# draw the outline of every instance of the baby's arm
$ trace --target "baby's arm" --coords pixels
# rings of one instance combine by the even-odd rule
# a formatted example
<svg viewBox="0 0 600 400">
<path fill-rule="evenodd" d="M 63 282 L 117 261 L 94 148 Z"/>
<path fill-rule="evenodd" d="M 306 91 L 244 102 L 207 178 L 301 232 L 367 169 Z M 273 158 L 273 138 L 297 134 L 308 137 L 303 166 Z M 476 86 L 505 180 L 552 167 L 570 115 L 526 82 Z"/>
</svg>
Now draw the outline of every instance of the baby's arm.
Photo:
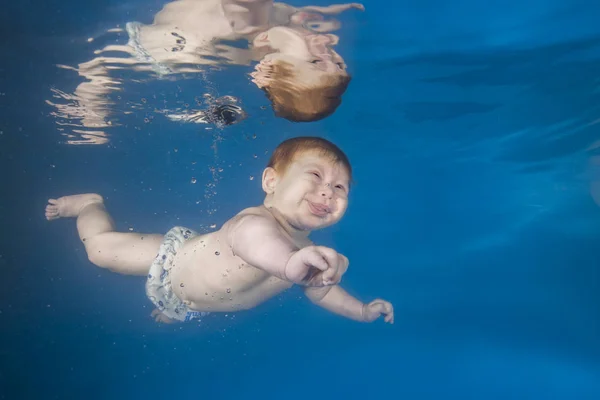
<svg viewBox="0 0 600 400">
<path fill-rule="evenodd" d="M 270 274 L 282 279 L 287 280 L 285 270 L 286 266 L 293 253 L 299 249 L 287 238 L 283 235 L 274 222 L 263 216 L 255 215 L 244 215 L 232 226 L 228 235 L 231 247 L 234 255 L 238 256 L 250 265 L 264 270 Z"/>
<path fill-rule="evenodd" d="M 324 7 L 318 6 L 307 6 L 299 8 L 301 11 L 312 12 L 317 12 L 324 15 L 334 15 L 343 12 L 352 8 L 358 9 L 364 12 L 364 6 L 359 3 L 347 3 L 345 4 L 336 4 Z"/>
<path fill-rule="evenodd" d="M 339 282 L 348 265 L 348 260 L 342 255 L 338 254 L 335 250 L 321 246 L 308 246 L 301 249 L 294 245 L 290 238 L 285 235 L 274 219 L 258 215 L 245 215 L 231 225 L 228 234 L 228 238 L 233 254 L 239 257 L 249 264 L 283 280 L 298 284 L 310 286 L 321 286 L 335 284 Z"/>
<path fill-rule="evenodd" d="M 305 294 L 312 302 L 332 312 L 357 321 L 364 321 L 363 316 L 363 303 L 349 294 L 338 285 L 318 288 L 319 287 L 309 287 L 305 288 Z"/>
<path fill-rule="evenodd" d="M 340 22 L 334 19 L 325 21 L 323 15 L 335 15 L 353 8 L 364 11 L 364 5 L 357 3 L 337 4 L 324 7 L 318 6 L 313 6 L 297 7 L 281 2 L 274 2 L 271 15 L 272 23 L 284 25 L 305 25 L 308 21 L 310 24 L 310 30 L 314 32 L 324 33 L 336 31 L 340 26 Z"/>
<path fill-rule="evenodd" d="M 363 303 L 349 294 L 338 285 L 334 286 L 320 287 L 309 287 L 305 288 L 305 294 L 312 302 L 334 313 L 361 322 L 371 322 L 378 318 L 381 314 L 385 314 L 385 322 L 393 323 L 394 319 L 393 308 L 390 302 L 378 299 L 367 304 Z"/>
</svg>

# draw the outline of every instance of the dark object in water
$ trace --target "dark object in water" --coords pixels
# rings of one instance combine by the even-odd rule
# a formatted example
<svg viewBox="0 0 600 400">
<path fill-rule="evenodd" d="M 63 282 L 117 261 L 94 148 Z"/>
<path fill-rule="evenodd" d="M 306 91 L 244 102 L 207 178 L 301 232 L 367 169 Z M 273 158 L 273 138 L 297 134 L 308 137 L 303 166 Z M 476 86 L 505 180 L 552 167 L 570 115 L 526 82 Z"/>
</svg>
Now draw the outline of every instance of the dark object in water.
<svg viewBox="0 0 600 400">
<path fill-rule="evenodd" d="M 246 112 L 239 106 L 231 103 L 227 103 L 223 104 L 211 104 L 207 109 L 198 111 L 178 114 L 168 114 L 167 117 L 174 121 L 213 124 L 220 127 L 232 125 L 244 120 L 247 116 Z M 216 103 L 221 103 L 220 99 L 217 99 Z M 231 96 L 225 96 L 229 98 Z"/>
<path fill-rule="evenodd" d="M 207 119 L 211 122 L 217 124 L 227 125 L 231 125 L 245 118 L 245 113 L 241 107 L 235 105 L 229 104 L 222 105 L 216 106 L 211 106 L 207 111 Z"/>
</svg>

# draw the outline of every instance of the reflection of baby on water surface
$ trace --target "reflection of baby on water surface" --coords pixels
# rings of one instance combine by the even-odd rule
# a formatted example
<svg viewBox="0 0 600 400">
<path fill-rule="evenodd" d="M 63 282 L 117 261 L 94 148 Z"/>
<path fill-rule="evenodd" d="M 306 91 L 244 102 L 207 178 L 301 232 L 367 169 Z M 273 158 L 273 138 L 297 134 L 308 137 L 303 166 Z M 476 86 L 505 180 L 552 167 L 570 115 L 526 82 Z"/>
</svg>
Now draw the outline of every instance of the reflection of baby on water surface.
<svg viewBox="0 0 600 400">
<path fill-rule="evenodd" d="M 329 33 L 339 28 L 340 22 L 326 15 L 334 15 L 352 8 L 363 10 L 362 5 L 356 3 L 332 5 L 327 7 L 310 6 L 299 8 L 270 0 L 178 0 L 167 4 L 155 16 L 153 23 L 148 26 L 134 21 L 126 25 L 129 40 L 127 45 L 108 45 L 96 52 L 96 57 L 73 68 L 66 66 L 60 67 L 74 70 L 87 80 L 79 84 L 72 95 L 53 88 L 54 97 L 68 100 L 68 104 L 46 101 L 57 110 L 53 113 L 59 126 L 73 126 L 72 134 L 66 133 L 69 144 L 100 144 L 108 142 L 104 128 L 117 125 L 119 120 L 111 117 L 112 100 L 108 95 L 121 89 L 122 80 L 114 75 L 114 70 L 127 70 L 152 73 L 160 77 L 196 74 L 203 74 L 207 66 L 224 65 L 256 65 L 251 75 L 253 83 L 266 93 L 276 114 L 291 121 L 315 121 L 330 115 L 338 106 L 350 80 L 344 61 L 332 48 L 338 41 L 338 36 Z M 225 114 L 225 124 L 234 123 L 243 118 L 243 112 L 227 99 L 230 108 L 215 116 L 213 110 L 220 104 L 208 99 L 209 108 L 180 114 L 178 110 L 163 110 L 171 120 L 201 123 L 219 122 Z M 231 45 L 231 41 L 248 43 L 242 48 Z"/>
<path fill-rule="evenodd" d="M 350 80 L 344 61 L 332 48 L 338 42 L 338 36 L 329 33 L 339 28 L 340 22 L 326 15 L 334 15 L 352 8 L 363 10 L 362 5 L 354 3 L 317 7 L 312 6 L 297 8 L 270 0 L 179 0 L 167 4 L 156 15 L 151 26 L 132 21 L 126 25 L 129 38 L 127 45 L 108 45 L 96 52 L 96 57 L 73 68 L 68 66 L 59 67 L 74 70 L 86 80 L 78 85 L 72 95 L 53 88 L 54 97 L 68 101 L 64 103 L 46 100 L 56 110 L 50 114 L 57 118 L 56 122 L 67 137 L 68 144 L 102 144 L 108 141 L 104 128 L 119 125 L 118 117 L 112 116 L 113 100 L 109 95 L 121 91 L 122 79 L 114 75 L 114 70 L 126 70 L 151 73 L 160 77 L 196 74 L 204 74 L 208 66 L 225 65 L 255 65 L 251 81 L 264 91 L 271 102 L 276 115 L 292 121 L 315 121 L 326 117 L 335 111 Z M 166 114 L 169 119 L 188 122 L 231 124 L 243 119 L 245 113 L 235 105 L 236 98 L 228 96 L 214 100 L 213 94 L 204 98 L 203 110 L 155 110 Z M 248 43 L 242 48 L 231 45 L 231 41 Z M 71 133 L 65 130 L 70 126 Z"/>
<path fill-rule="evenodd" d="M 259 61 L 251 75 L 253 82 L 267 94 L 277 115 L 293 121 L 313 121 L 326 117 L 335 111 L 350 80 L 344 61 L 332 48 L 338 41 L 338 36 L 328 33 L 340 27 L 337 21 L 325 21 L 323 15 L 340 13 L 351 8 L 364 9 L 360 4 L 344 4 L 325 7 L 308 7 L 296 8 L 283 3 L 275 3 L 271 0 L 180 0 L 168 4 L 156 15 L 152 26 L 129 22 L 127 29 L 130 36 L 129 44 L 138 60 L 151 64 L 154 71 L 161 75 L 180 72 L 198 72 L 197 64 L 236 64 L 247 65 L 254 61 Z M 250 48 L 242 50 L 219 42 L 241 38 L 248 40 Z"/>
<path fill-rule="evenodd" d="M 331 48 L 338 42 L 338 36 L 328 33 L 339 28 L 339 21 L 323 16 L 340 13 L 351 8 L 364 9 L 360 4 L 343 4 L 324 7 L 307 7 L 297 8 L 270 0 L 179 0 L 167 4 L 156 15 L 151 26 L 132 21 L 126 25 L 129 40 L 127 45 L 108 45 L 95 52 L 97 56 L 75 68 L 61 66 L 75 71 L 87 80 L 79 84 L 72 95 L 53 88 L 54 97 L 67 100 L 68 104 L 46 101 L 57 110 L 53 113 L 59 126 L 73 126 L 72 134 L 65 132 L 69 144 L 102 144 L 108 141 L 104 128 L 117 125 L 119 120 L 111 117 L 112 99 L 107 95 L 121 90 L 122 80 L 112 75 L 114 70 L 127 70 L 152 73 L 160 77 L 196 74 L 203 74 L 207 66 L 224 65 L 256 65 L 251 75 L 253 82 L 266 93 L 276 114 L 291 121 L 314 121 L 324 118 L 335 111 L 350 80 L 343 59 Z M 236 98 L 229 96 L 214 100 L 212 95 L 205 98 L 203 110 L 162 110 L 169 119 L 187 122 L 232 124 L 244 118 L 244 112 L 235 105 Z M 228 43 L 241 41 L 248 43 L 244 48 L 236 47 Z M 114 55 L 126 53 L 126 57 Z"/>
</svg>

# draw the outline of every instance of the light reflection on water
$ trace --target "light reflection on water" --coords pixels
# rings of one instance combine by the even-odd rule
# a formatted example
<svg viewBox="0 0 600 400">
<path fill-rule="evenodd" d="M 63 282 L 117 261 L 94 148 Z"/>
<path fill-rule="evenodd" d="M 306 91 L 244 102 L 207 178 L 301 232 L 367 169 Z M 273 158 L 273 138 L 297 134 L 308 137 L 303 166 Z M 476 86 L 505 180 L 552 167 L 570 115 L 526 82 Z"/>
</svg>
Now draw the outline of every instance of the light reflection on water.
<svg viewBox="0 0 600 400">
<path fill-rule="evenodd" d="M 341 28 L 340 21 L 332 16 L 351 9 L 363 10 L 362 5 L 355 3 L 320 7 L 314 6 L 298 7 L 266 1 L 244 2 L 213 0 L 178 0 L 167 4 L 155 16 L 152 24 L 146 25 L 133 21 L 126 23 L 125 27 L 111 29 L 106 33 L 117 36 L 115 42 L 95 51 L 95 57 L 74 67 L 60 65 L 56 67 L 75 71 L 83 80 L 71 94 L 59 88 L 52 88 L 52 99 L 47 100 L 47 104 L 53 107 L 52 116 L 56 118 L 58 129 L 66 138 L 66 144 L 106 144 L 109 140 L 108 129 L 120 125 L 124 115 L 143 112 L 154 114 L 144 120 L 148 123 L 156 115 L 165 116 L 172 121 L 224 125 L 239 122 L 245 118 L 239 99 L 233 96 L 222 98 L 211 84 L 209 75 L 227 67 L 240 66 L 246 69 L 237 79 L 250 79 L 256 87 L 262 90 L 271 102 L 275 115 L 293 121 L 316 121 L 331 115 L 339 105 L 350 80 L 344 59 L 334 49 L 341 38 L 331 33 Z M 177 104 L 174 108 L 172 98 L 150 108 L 146 106 L 146 100 L 123 103 L 131 84 L 148 84 L 154 81 L 178 81 L 182 79 L 194 79 L 204 82 L 205 92 L 196 94 L 196 104 Z M 225 102 L 229 108 L 229 118 L 214 117 L 214 107 Z M 122 37 L 127 37 L 127 44 L 122 44 Z"/>
</svg>

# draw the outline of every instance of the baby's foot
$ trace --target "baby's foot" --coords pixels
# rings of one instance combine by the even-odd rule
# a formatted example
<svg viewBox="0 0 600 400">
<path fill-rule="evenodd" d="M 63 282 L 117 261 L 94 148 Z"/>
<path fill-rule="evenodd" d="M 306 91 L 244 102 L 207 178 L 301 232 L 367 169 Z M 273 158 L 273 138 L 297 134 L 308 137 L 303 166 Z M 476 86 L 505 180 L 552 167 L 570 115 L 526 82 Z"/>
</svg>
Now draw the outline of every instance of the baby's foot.
<svg viewBox="0 0 600 400">
<path fill-rule="evenodd" d="M 151 318 L 152 316 L 154 318 L 156 322 L 160 322 L 170 324 L 176 322 L 176 320 L 170 318 L 163 314 L 160 310 L 156 309 L 154 309 L 151 314 Z"/>
<path fill-rule="evenodd" d="M 97 203 L 103 203 L 103 198 L 97 194 L 81 194 L 77 195 L 66 196 L 56 199 L 49 199 L 45 211 L 46 220 L 53 220 L 66 217 L 77 217 L 86 205 Z"/>
</svg>

